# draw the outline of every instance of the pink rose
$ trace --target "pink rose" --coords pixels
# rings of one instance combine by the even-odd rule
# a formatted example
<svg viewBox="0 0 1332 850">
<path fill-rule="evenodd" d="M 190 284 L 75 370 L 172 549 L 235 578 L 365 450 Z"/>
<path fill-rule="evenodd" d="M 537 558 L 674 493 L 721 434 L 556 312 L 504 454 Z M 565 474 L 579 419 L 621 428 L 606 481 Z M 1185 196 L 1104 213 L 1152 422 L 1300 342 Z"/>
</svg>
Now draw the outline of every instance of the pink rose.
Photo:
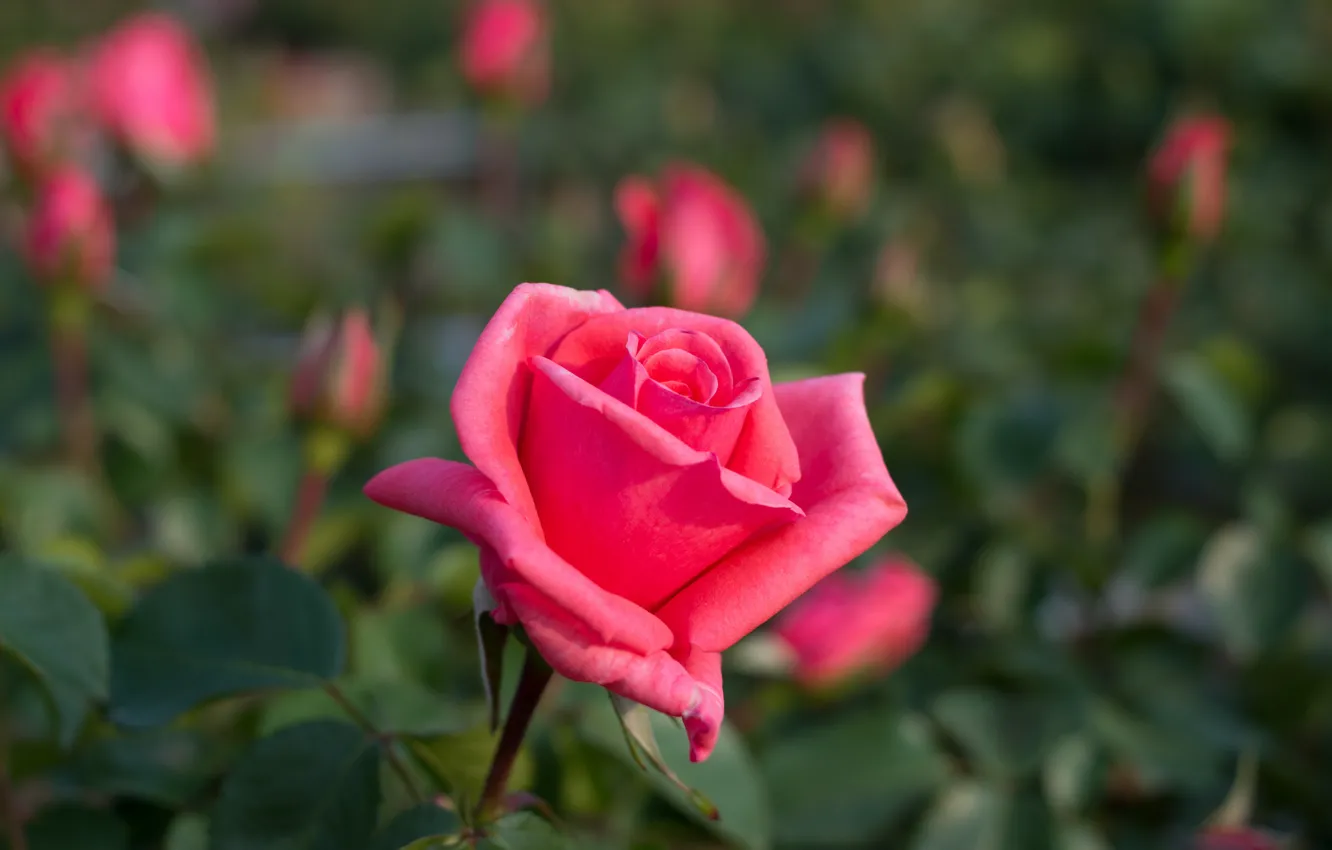
<svg viewBox="0 0 1332 850">
<path fill-rule="evenodd" d="M 549 88 L 549 55 L 544 15 L 539 4 L 530 0 L 480 0 L 471 9 L 464 26 L 460 52 L 462 71 L 469 83 L 479 92 L 531 104 L 543 100 Z"/>
<path fill-rule="evenodd" d="M 874 154 L 873 141 L 869 131 L 863 124 L 852 119 L 835 119 L 826 125 L 804 165 L 801 177 L 804 191 L 838 219 L 849 220 L 861 217 L 868 207 L 873 188 L 874 170 Z"/>
<path fill-rule="evenodd" d="M 755 299 L 765 259 L 766 246 L 762 230 L 744 199 L 712 173 L 695 166 L 678 164 L 666 168 L 657 187 L 638 175 L 624 179 L 616 189 L 616 209 L 629 239 L 620 260 L 621 278 L 628 289 L 639 297 L 647 297 L 656 282 L 664 279 L 672 304 L 682 309 L 736 317 L 747 311 Z"/>
<path fill-rule="evenodd" d="M 1150 199 L 1154 214 L 1169 228 L 1181 227 L 1194 239 L 1209 241 L 1218 233 L 1223 219 L 1226 189 L 1226 155 L 1230 132 L 1228 122 L 1216 116 L 1199 116 L 1181 120 L 1172 126 L 1150 160 L 1148 168 Z"/>
<path fill-rule="evenodd" d="M 76 167 L 62 167 L 41 181 L 38 186 L 26 233 L 26 256 L 34 273 L 46 283 L 69 284 L 90 288 L 103 284 L 113 269 L 115 241 L 111 214 L 95 181 Z"/>
<path fill-rule="evenodd" d="M 53 51 L 38 49 L 22 55 L 11 67 L 0 82 L 0 135 L 17 172 L 30 180 L 56 165 L 70 142 L 69 135 L 77 117 L 78 107 L 77 75 L 71 63 Z"/>
<path fill-rule="evenodd" d="M 723 712 L 720 654 L 833 570 L 868 548 L 904 517 L 906 508 L 885 467 L 867 418 L 859 373 L 772 385 L 763 351 L 741 327 L 727 320 L 666 308 L 624 309 L 610 294 L 525 283 L 511 294 L 482 333 L 453 393 L 452 410 L 462 448 L 476 466 L 436 459 L 413 460 L 383 472 L 365 487 L 372 500 L 461 530 L 480 547 L 482 578 L 498 605 L 492 616 L 503 624 L 519 624 L 557 673 L 601 686 L 685 721 L 695 761 L 706 758 L 715 743 Z"/>
<path fill-rule="evenodd" d="M 315 318 L 307 330 L 292 380 L 290 399 L 293 410 L 300 416 L 314 419 L 355 435 L 368 435 L 378 424 L 384 401 L 384 376 L 379 349 L 367 314 L 363 309 L 348 311 L 336 325 L 324 317 Z"/>
<path fill-rule="evenodd" d="M 132 18 L 108 33 L 94 51 L 89 72 L 93 108 L 104 129 L 138 156 L 160 167 L 175 168 L 197 161 L 212 152 L 215 130 L 211 84 L 205 61 L 189 33 L 172 18 L 162 14 L 147 13 Z"/>
<path fill-rule="evenodd" d="M 839 571 L 824 579 L 783 614 L 773 630 L 794 654 L 796 679 L 809 686 L 827 685 L 868 669 L 885 674 L 917 651 L 927 636 L 937 592 L 934 581 L 905 558 L 889 558 L 860 573 Z"/>
</svg>

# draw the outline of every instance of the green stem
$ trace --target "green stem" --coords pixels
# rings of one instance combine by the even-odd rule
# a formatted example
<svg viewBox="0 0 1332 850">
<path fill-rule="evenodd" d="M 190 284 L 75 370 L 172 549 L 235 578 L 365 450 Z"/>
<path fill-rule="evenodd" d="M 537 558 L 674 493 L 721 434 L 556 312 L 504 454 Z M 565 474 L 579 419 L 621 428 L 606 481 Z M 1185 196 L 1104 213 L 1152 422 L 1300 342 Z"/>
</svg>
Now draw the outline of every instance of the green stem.
<svg viewBox="0 0 1332 850">
<path fill-rule="evenodd" d="M 279 549 L 279 557 L 286 564 L 293 567 L 299 567 L 300 559 L 310 532 L 322 506 L 328 482 L 326 476 L 312 469 L 308 469 L 303 475 L 299 485 L 296 501 Z"/>
<path fill-rule="evenodd" d="M 368 734 L 386 744 L 384 750 L 387 761 L 416 803 L 427 803 L 427 797 L 417 784 L 396 750 L 393 735 L 380 731 L 372 720 L 353 703 L 335 682 L 327 682 L 324 688 L 325 692 L 337 703 L 350 718 Z"/>
<path fill-rule="evenodd" d="M 529 648 L 514 697 L 486 779 L 477 809 L 478 820 L 484 821 L 501 813 L 505 791 L 521 745 L 541 697 L 552 676 L 552 670 L 535 650 Z"/>
</svg>

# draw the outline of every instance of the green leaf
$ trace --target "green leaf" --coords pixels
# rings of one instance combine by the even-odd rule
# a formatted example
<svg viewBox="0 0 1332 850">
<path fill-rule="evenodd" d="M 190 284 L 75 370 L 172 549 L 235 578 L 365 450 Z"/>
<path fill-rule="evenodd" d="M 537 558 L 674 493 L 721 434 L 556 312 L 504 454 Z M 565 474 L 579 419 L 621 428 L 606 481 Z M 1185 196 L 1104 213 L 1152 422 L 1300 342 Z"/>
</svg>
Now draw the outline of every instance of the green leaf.
<svg viewBox="0 0 1332 850">
<path fill-rule="evenodd" d="M 365 850 L 374 833 L 380 797 L 380 754 L 377 745 L 353 725 L 334 721 L 315 721 L 282 730 L 257 742 L 240 760 L 224 782 L 213 816 L 209 850 Z"/>
<path fill-rule="evenodd" d="M 62 804 L 42 810 L 39 816 L 24 828 L 29 850 L 124 850 L 130 848 L 130 834 L 127 825 L 110 812 L 71 804 Z"/>
<path fill-rule="evenodd" d="M 858 846 L 873 839 L 938 787 L 947 775 L 947 765 L 922 718 L 881 709 L 866 709 L 781 737 L 762 755 L 761 764 L 772 795 L 774 830 L 781 844 L 800 845 Z"/>
<path fill-rule="evenodd" d="M 1200 589 L 1216 619 L 1222 639 L 1229 650 L 1242 658 L 1250 658 L 1261 653 L 1286 634 L 1308 599 L 1308 588 L 1301 567 L 1285 552 L 1268 544 L 1259 532 L 1247 525 L 1233 524 L 1218 531 L 1208 543 L 1201 557 L 1198 579 Z"/>
<path fill-rule="evenodd" d="M 580 710 L 576 731 L 584 741 L 622 760 L 638 775 L 645 777 L 663 798 L 688 817 L 734 844 L 755 850 L 763 850 L 771 844 L 771 828 L 768 801 L 754 761 L 740 735 L 729 725 L 723 725 L 716 748 L 707 761 L 697 764 L 689 762 L 687 738 L 673 719 L 651 711 L 651 723 L 655 737 L 661 743 L 662 759 L 684 785 L 701 793 L 716 805 L 720 818 L 714 821 L 703 813 L 692 799 L 665 776 L 654 771 L 641 772 L 629 749 L 614 710 L 600 688 L 588 685 L 573 685 L 568 689 Z"/>
<path fill-rule="evenodd" d="M 912 845 L 912 850 L 997 850 L 994 837 L 1000 832 L 1003 816 L 1003 801 L 993 790 L 969 781 L 953 784 L 929 811 Z"/>
<path fill-rule="evenodd" d="M 717 808 L 707 797 L 697 790 L 688 786 L 670 767 L 665 761 L 657 741 L 652 721 L 653 711 L 645 706 L 615 694 L 607 692 L 621 726 L 627 748 L 639 768 L 646 770 L 649 766 L 667 780 L 689 799 L 699 813 L 709 820 L 716 820 L 719 815 Z M 641 760 L 646 757 L 647 765 Z"/>
<path fill-rule="evenodd" d="M 505 817 L 489 828 L 487 836 L 480 841 L 477 846 L 478 850 L 561 850 L 572 846 L 567 838 L 546 821 L 531 812 L 520 812 Z"/>
<path fill-rule="evenodd" d="M 1043 781 L 1046 797 L 1054 808 L 1062 812 L 1080 811 L 1093 804 L 1100 791 L 1106 770 L 1105 760 L 1092 739 L 1083 734 L 1074 734 L 1066 737 L 1053 748 L 1045 762 L 1043 770 Z"/>
<path fill-rule="evenodd" d="M 344 630 L 333 601 L 314 581 L 272 559 L 259 558 L 212 565 L 174 575 L 147 593 L 125 618 L 114 643 L 110 714 L 116 722 L 131 726 L 162 725 L 195 706 L 215 698 L 268 689 L 313 686 L 338 675 L 344 663 Z"/>
<path fill-rule="evenodd" d="M 1226 461 L 1238 461 L 1249 451 L 1253 438 L 1253 429 L 1249 414 L 1224 380 L 1202 359 L 1192 356 L 1176 358 L 1165 367 L 1163 378 L 1165 384 L 1183 411 L 1191 420 L 1218 457 Z"/>
<path fill-rule="evenodd" d="M 978 689 L 957 689 L 941 695 L 934 703 L 933 713 L 946 731 L 958 740 L 980 769 L 994 776 L 1023 776 L 1036 770 L 1061 736 L 1072 730 L 1075 720 L 1062 704 L 1037 695 L 1016 696 Z"/>
<path fill-rule="evenodd" d="M 0 558 L 0 649 L 11 656 L 41 683 L 58 719 L 58 740 L 67 747 L 77 735 L 92 704 L 106 697 L 108 688 L 109 644 L 105 624 L 99 611 L 75 586 L 51 571 L 8 557 Z"/>
<path fill-rule="evenodd" d="M 463 826 L 456 814 L 432 803 L 424 803 L 401 812 L 375 834 L 368 850 L 399 850 L 434 841 L 441 846 L 445 846 L 445 839 L 459 834 Z"/>
<path fill-rule="evenodd" d="M 487 723 L 480 722 L 465 731 L 426 738 L 413 736 L 406 740 L 409 751 L 430 774 L 445 780 L 456 802 L 477 800 L 481 794 L 491 759 L 499 739 L 499 734 L 491 731 Z M 511 790 L 524 788 L 530 783 L 534 769 L 530 754 L 525 747 L 519 751 L 510 779 L 509 786 Z"/>
<path fill-rule="evenodd" d="M 78 788 L 115 796 L 137 798 L 170 807 L 181 807 L 196 797 L 210 780 L 219 764 L 219 754 L 208 738 L 192 730 L 161 728 L 122 736 L 106 737 L 84 746 L 61 772 L 62 776 Z"/>
<path fill-rule="evenodd" d="M 338 686 L 343 694 L 380 732 L 421 736 L 431 736 L 465 731 L 479 722 L 475 705 L 467 706 L 410 681 L 350 678 L 339 680 Z M 324 688 L 285 692 L 269 700 L 260 719 L 260 734 L 266 735 L 293 724 L 320 718 L 347 719 L 347 713 Z"/>
<path fill-rule="evenodd" d="M 208 843 L 209 822 L 206 817 L 193 813 L 186 813 L 177 816 L 169 825 L 163 844 L 163 850 L 206 850 Z"/>
</svg>

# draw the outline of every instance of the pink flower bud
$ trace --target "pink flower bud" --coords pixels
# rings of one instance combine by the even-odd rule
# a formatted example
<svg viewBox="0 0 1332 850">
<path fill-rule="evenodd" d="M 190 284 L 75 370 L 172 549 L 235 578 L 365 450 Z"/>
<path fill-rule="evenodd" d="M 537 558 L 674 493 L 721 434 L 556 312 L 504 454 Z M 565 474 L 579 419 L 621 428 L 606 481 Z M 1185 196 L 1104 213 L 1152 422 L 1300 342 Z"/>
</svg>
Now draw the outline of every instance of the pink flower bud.
<svg viewBox="0 0 1332 850">
<path fill-rule="evenodd" d="M 300 417 L 321 422 L 359 436 L 367 436 L 378 424 L 384 401 L 384 375 L 380 353 L 368 316 L 363 309 L 348 311 L 336 325 L 326 317 L 315 317 L 307 328 L 291 384 L 290 400 L 293 411 Z"/>
<path fill-rule="evenodd" d="M 0 81 L 0 135 L 17 173 L 31 180 L 57 165 L 70 143 L 70 135 L 79 110 L 77 76 L 71 63 L 53 51 L 39 49 L 20 56 Z"/>
<path fill-rule="evenodd" d="M 94 51 L 90 69 L 90 84 L 94 110 L 103 128 L 129 150 L 156 166 L 172 169 L 200 160 L 212 151 L 215 135 L 213 98 L 207 64 L 189 33 L 168 15 L 149 13 L 134 17 L 108 33 Z"/>
<path fill-rule="evenodd" d="M 1153 214 L 1163 226 L 1172 232 L 1181 231 L 1192 239 L 1204 242 L 1214 239 L 1220 228 L 1224 214 L 1226 187 L 1226 156 L 1230 133 L 1229 124 L 1220 117 L 1203 115 L 1180 120 L 1174 124 L 1152 156 L 1148 166 L 1150 206 Z"/>
<path fill-rule="evenodd" d="M 111 214 L 95 181 L 76 167 L 63 167 L 43 179 L 38 185 L 26 232 L 26 256 L 34 274 L 47 283 L 68 283 L 92 289 L 105 283 L 113 268 L 115 244 L 114 229 Z"/>
<path fill-rule="evenodd" d="M 779 619 L 773 631 L 789 646 L 795 658 L 795 678 L 812 688 L 832 684 L 867 670 L 882 674 L 892 670 L 919 649 L 927 635 L 937 592 L 934 581 L 908 560 L 890 557 L 859 573 L 842 570 L 829 576 L 793 604 Z"/>
<path fill-rule="evenodd" d="M 664 279 L 672 305 L 685 310 L 737 317 L 747 311 L 756 297 L 766 251 L 764 235 L 746 201 L 712 173 L 692 165 L 674 165 L 667 168 L 656 186 L 640 176 L 625 178 L 616 189 L 616 209 L 629 239 L 620 258 L 620 275 L 627 289 L 640 297 L 648 296 L 656 282 Z"/>
<path fill-rule="evenodd" d="M 858 218 L 867 210 L 873 189 L 874 169 L 874 146 L 869 130 L 861 123 L 852 119 L 835 119 L 826 125 L 804 164 L 801 175 L 802 190 L 839 220 L 850 220 Z"/>
<path fill-rule="evenodd" d="M 549 88 L 549 52 L 544 14 L 539 4 L 530 0 L 480 0 L 472 6 L 464 26 L 460 51 L 462 71 L 468 82 L 480 93 L 532 104 L 544 100 Z"/>
</svg>

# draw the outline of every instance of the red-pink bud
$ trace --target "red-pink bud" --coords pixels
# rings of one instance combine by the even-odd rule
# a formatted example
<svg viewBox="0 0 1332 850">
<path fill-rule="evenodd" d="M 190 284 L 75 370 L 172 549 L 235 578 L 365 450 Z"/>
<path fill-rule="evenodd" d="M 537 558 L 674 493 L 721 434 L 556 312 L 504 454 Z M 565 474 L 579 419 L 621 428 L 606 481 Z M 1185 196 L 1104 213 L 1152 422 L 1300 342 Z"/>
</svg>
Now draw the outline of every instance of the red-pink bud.
<svg viewBox="0 0 1332 850">
<path fill-rule="evenodd" d="M 540 4 L 531 0 L 479 0 L 472 7 L 465 22 L 460 50 L 461 69 L 469 83 L 480 93 L 532 104 L 542 101 L 548 92 L 550 71 L 547 29 L 544 14 Z"/>
<path fill-rule="evenodd" d="M 762 230 L 745 200 L 715 175 L 693 165 L 676 164 L 668 167 L 655 187 L 643 177 L 624 178 L 616 189 L 616 208 L 628 238 L 620 260 L 620 273 L 625 287 L 640 297 L 647 297 L 654 282 L 664 278 L 671 302 L 681 309 L 737 317 L 748 310 L 757 294 L 759 280 L 765 261 L 766 245 Z"/>
<path fill-rule="evenodd" d="M 44 177 L 38 185 L 26 232 L 26 255 L 33 273 L 45 283 L 70 284 L 88 288 L 99 287 L 110 276 L 114 262 L 115 240 L 112 216 L 95 181 L 81 170 L 67 165 Z"/>
<path fill-rule="evenodd" d="M 872 137 L 868 129 L 860 122 L 845 118 L 832 120 L 825 126 L 802 168 L 801 181 L 803 191 L 839 219 L 848 220 L 860 217 L 867 209 L 872 195 L 874 174 L 874 149 Z"/>
<path fill-rule="evenodd" d="M 798 681 L 813 687 L 829 685 L 866 670 L 882 674 L 892 670 L 917 651 L 927 636 L 937 591 L 934 581 L 910 561 L 898 557 L 886 559 L 859 573 L 843 570 L 832 574 L 806 593 L 781 615 L 773 632 L 790 647 L 795 659 L 794 673 Z"/>
<path fill-rule="evenodd" d="M 1172 126 L 1152 156 L 1148 167 L 1150 202 L 1153 214 L 1167 229 L 1203 242 L 1212 240 L 1219 231 L 1224 215 L 1226 188 L 1226 157 L 1230 133 L 1229 124 L 1220 117 L 1205 115 L 1181 119 Z"/>
<path fill-rule="evenodd" d="M 164 14 L 148 13 L 129 19 L 107 34 L 94 51 L 89 73 L 93 108 L 104 129 L 134 154 L 159 167 L 172 169 L 197 161 L 212 152 L 215 132 L 214 108 L 210 77 L 204 58 L 189 33 L 172 18 Z"/>
<path fill-rule="evenodd" d="M 318 421 L 359 436 L 367 436 L 378 424 L 384 401 L 384 372 L 381 356 L 368 316 L 363 309 L 348 311 L 337 324 L 322 316 L 314 318 L 307 328 L 293 376 L 290 392 L 292 410 L 302 418 Z"/>
<path fill-rule="evenodd" d="M 0 81 L 0 135 L 16 172 L 28 179 L 35 179 L 58 164 L 71 143 L 71 134 L 77 118 L 79 103 L 77 75 L 72 63 L 53 51 L 38 49 L 20 56 Z"/>
<path fill-rule="evenodd" d="M 1279 845 L 1275 837 L 1247 827 L 1218 827 L 1206 830 L 1198 835 L 1195 841 L 1195 850 L 1278 850 Z"/>
</svg>

